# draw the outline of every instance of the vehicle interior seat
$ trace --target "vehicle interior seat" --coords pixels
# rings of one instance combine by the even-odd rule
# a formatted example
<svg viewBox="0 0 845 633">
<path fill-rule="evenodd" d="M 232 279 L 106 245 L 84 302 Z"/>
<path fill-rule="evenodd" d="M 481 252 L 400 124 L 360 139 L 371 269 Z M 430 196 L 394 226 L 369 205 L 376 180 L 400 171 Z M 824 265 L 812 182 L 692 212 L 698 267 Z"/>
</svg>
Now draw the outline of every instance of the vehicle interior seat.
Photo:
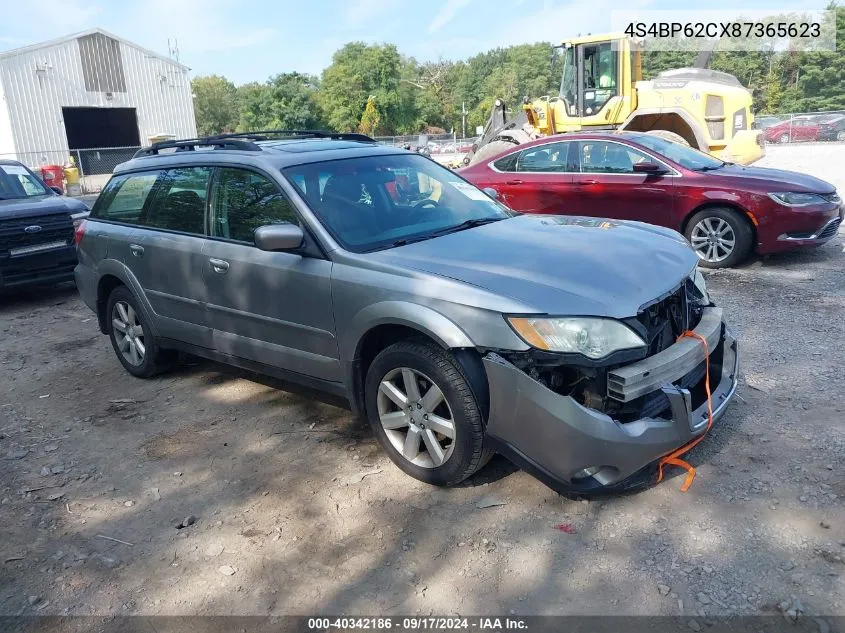
<svg viewBox="0 0 845 633">
<path fill-rule="evenodd" d="M 169 193 L 158 211 L 154 216 L 154 224 L 168 227 L 174 230 L 189 233 L 204 234 L 204 225 L 205 205 L 202 199 L 194 190 L 183 190 Z"/>
</svg>

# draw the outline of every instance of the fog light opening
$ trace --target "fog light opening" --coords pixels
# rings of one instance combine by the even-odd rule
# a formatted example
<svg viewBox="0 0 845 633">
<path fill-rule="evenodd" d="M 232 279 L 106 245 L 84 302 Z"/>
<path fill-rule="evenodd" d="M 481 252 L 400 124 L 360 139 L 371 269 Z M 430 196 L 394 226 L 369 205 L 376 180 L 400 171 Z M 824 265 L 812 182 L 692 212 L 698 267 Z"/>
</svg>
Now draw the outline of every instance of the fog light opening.
<svg viewBox="0 0 845 633">
<path fill-rule="evenodd" d="M 581 480 L 593 477 L 596 474 L 601 470 L 601 466 L 595 466 L 587 468 L 578 471 L 572 476 L 573 480 Z"/>
<path fill-rule="evenodd" d="M 591 480 L 600 485 L 608 485 L 615 482 L 619 476 L 619 471 L 615 468 L 611 466 L 594 466 L 578 470 L 572 477 L 572 482 L 576 484 L 586 484 Z"/>
</svg>

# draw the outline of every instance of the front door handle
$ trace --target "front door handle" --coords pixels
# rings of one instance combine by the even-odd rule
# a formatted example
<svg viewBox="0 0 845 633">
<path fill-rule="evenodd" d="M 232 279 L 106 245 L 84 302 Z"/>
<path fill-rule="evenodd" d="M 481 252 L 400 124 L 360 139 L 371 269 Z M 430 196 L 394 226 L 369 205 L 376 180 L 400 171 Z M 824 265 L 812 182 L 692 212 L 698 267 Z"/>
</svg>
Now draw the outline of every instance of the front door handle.
<svg viewBox="0 0 845 633">
<path fill-rule="evenodd" d="M 524 183 L 524 180 L 515 179 L 514 180 L 510 180 L 506 181 L 507 186 L 508 185 L 519 185 Z"/>
<path fill-rule="evenodd" d="M 129 249 L 133 256 L 138 257 L 142 257 L 144 253 L 144 248 L 137 244 L 130 244 Z"/>
<path fill-rule="evenodd" d="M 593 185 L 598 184 L 598 181 L 594 179 L 586 179 L 588 180 L 584 180 L 576 181 L 575 184 L 580 185 Z"/>
<path fill-rule="evenodd" d="M 209 261 L 214 272 L 220 274 L 224 274 L 228 271 L 229 267 L 229 263 L 227 261 L 218 259 L 210 258 Z"/>
</svg>

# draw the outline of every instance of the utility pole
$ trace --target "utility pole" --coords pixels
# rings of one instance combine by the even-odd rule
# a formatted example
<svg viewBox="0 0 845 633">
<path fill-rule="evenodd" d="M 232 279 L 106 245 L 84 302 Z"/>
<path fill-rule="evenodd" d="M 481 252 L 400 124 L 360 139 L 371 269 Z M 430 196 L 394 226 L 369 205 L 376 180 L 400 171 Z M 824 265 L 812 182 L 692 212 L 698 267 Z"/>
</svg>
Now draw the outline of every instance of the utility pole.
<svg viewBox="0 0 845 633">
<path fill-rule="evenodd" d="M 462 139 L 466 138 L 466 119 L 467 111 L 465 106 L 465 102 L 466 101 L 462 102 Z"/>
</svg>

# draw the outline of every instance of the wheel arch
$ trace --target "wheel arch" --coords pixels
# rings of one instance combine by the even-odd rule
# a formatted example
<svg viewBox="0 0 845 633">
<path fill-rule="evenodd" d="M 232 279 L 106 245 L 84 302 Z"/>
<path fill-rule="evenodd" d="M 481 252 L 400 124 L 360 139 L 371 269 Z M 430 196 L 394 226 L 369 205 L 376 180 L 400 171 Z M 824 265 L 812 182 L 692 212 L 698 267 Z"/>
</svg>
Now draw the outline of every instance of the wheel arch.
<svg viewBox="0 0 845 633">
<path fill-rule="evenodd" d="M 97 311 L 98 323 L 100 330 L 103 334 L 108 334 L 108 328 L 107 323 L 108 317 L 106 313 L 108 300 L 115 288 L 126 285 L 120 278 L 112 274 L 105 274 L 100 277 L 97 286 Z"/>
<path fill-rule="evenodd" d="M 680 135 L 693 147 L 709 153 L 709 145 L 701 127 L 695 119 L 687 112 L 680 108 L 647 108 L 635 110 L 620 127 L 619 130 L 646 132 L 659 129 L 670 131 Z"/>
<path fill-rule="evenodd" d="M 155 314 L 144 293 L 140 284 L 129 268 L 117 260 L 108 259 L 102 261 L 97 268 L 97 312 L 98 322 L 101 332 L 108 334 L 108 328 L 106 310 L 109 296 L 114 289 L 121 285 L 125 286 L 130 290 L 137 301 L 139 309 L 143 312 L 147 322 L 154 335 L 158 335 L 158 330 L 156 322 L 153 316 Z"/>
<path fill-rule="evenodd" d="M 485 418 L 489 409 L 489 396 L 486 377 L 480 355 L 468 335 L 445 316 L 427 307 L 408 303 L 391 301 L 372 305 L 362 311 L 353 321 L 351 331 L 345 338 L 346 343 L 340 350 L 347 362 L 346 382 L 352 411 L 360 417 L 366 418 L 364 387 L 367 370 L 378 353 L 390 345 L 402 340 L 417 339 L 425 340 L 451 352 L 459 362 L 480 406 Z"/>
</svg>

